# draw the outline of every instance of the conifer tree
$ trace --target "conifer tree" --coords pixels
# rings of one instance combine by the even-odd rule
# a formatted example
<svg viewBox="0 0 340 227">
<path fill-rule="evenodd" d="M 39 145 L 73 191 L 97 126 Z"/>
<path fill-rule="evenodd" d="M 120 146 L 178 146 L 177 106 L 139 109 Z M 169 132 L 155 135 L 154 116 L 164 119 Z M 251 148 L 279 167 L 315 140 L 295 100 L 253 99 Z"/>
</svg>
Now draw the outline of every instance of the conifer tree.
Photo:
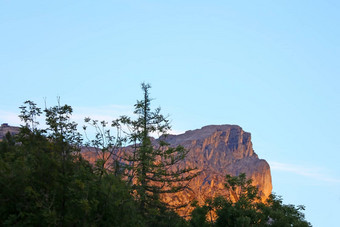
<svg viewBox="0 0 340 227">
<path fill-rule="evenodd" d="M 120 125 L 127 128 L 130 145 L 124 158 L 127 163 L 128 179 L 130 182 L 139 202 L 142 215 L 157 214 L 166 206 L 161 200 L 160 196 L 169 193 L 175 193 L 186 189 L 190 180 L 197 176 L 198 174 L 195 168 L 189 167 L 180 168 L 178 164 L 184 159 L 188 151 L 181 146 L 171 147 L 162 139 L 166 138 L 166 134 L 170 129 L 169 120 L 159 112 L 162 110 L 158 108 L 151 110 L 151 99 L 149 96 L 149 89 L 152 87 L 148 84 L 142 83 L 143 99 L 139 101 L 135 104 L 135 109 L 134 114 L 138 115 L 137 119 L 133 120 L 126 115 L 113 122 L 112 126 Z M 157 140 L 152 139 L 151 134 L 163 135 Z"/>
</svg>

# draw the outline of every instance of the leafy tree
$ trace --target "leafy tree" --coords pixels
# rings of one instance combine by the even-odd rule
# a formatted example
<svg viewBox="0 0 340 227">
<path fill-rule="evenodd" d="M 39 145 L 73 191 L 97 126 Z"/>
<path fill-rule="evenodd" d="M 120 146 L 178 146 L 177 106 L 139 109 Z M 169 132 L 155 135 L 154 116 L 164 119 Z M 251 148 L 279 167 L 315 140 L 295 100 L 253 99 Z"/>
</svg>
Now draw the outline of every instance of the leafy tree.
<svg viewBox="0 0 340 227">
<path fill-rule="evenodd" d="M 210 212 L 211 208 L 208 204 L 209 204 L 208 200 L 205 205 L 201 206 L 198 206 L 198 202 L 196 200 L 194 201 L 193 201 L 191 205 L 196 208 L 193 211 L 192 210 L 190 222 L 189 221 L 190 226 L 195 227 L 206 227 L 210 226 L 211 222 L 210 224 L 207 220 L 208 213 Z"/>
<path fill-rule="evenodd" d="M 88 141 L 85 145 L 85 149 L 90 148 L 95 150 L 96 158 L 93 168 L 94 172 L 97 176 L 98 191 L 96 197 L 100 199 L 98 205 L 98 213 L 100 214 L 97 219 L 100 220 L 103 225 L 110 226 L 144 226 L 145 221 L 141 218 L 140 213 L 135 201 L 133 200 L 128 187 L 125 182 L 121 179 L 122 175 L 122 171 L 120 165 L 117 154 L 122 147 L 122 144 L 125 139 L 119 135 L 119 128 L 116 129 L 117 134 L 113 136 L 107 122 L 103 121 L 93 120 L 89 117 L 84 119 L 88 126 L 83 126 L 86 137 Z M 89 126 L 95 129 L 95 136 L 91 140 L 87 134 L 87 127 Z M 124 217 L 128 217 L 125 220 Z"/>
<path fill-rule="evenodd" d="M 271 226 L 278 227 L 295 226 L 302 227 L 306 227 L 311 226 L 311 224 L 305 220 L 305 215 L 301 212 L 306 209 L 303 205 L 295 206 L 291 204 L 285 205 L 287 204 L 283 204 L 282 199 L 281 197 L 274 194 L 273 194 L 268 197 L 266 205 L 262 205 L 261 210 L 266 217 L 269 217 L 267 221 L 267 223 Z"/>
<path fill-rule="evenodd" d="M 89 162 L 83 159 L 79 151 L 81 139 L 75 124 L 70 119 L 72 108 L 66 105 L 58 105 L 45 110 L 47 128 L 43 130 L 37 128 L 38 123 L 36 119 L 42 112 L 33 102 L 27 101 L 21 109 L 21 118 L 25 122 L 17 136 L 13 137 L 8 133 L 0 145 L 0 226 L 7 226 L 130 226 L 144 226 L 144 221 L 140 216 L 135 202 L 125 182 L 111 174 L 101 175 L 97 173 Z"/>
<path fill-rule="evenodd" d="M 83 126 L 84 131 L 86 137 L 88 141 L 85 145 L 85 147 L 90 148 L 94 148 L 96 155 L 95 167 L 95 171 L 101 176 L 108 173 L 112 173 L 117 176 L 122 174 L 123 169 L 122 169 L 119 155 L 118 153 L 122 148 L 122 144 L 126 141 L 125 137 L 121 136 L 121 131 L 119 125 L 116 125 L 115 128 L 116 135 L 114 136 L 111 129 L 108 126 L 108 122 L 104 121 L 93 120 L 89 117 L 86 117 L 85 120 L 86 125 Z M 91 140 L 87 134 L 87 130 L 88 126 L 92 127 L 95 131 L 95 136 Z"/>
<path fill-rule="evenodd" d="M 143 83 L 141 87 L 143 91 L 143 99 L 138 101 L 135 105 L 135 109 L 134 113 L 138 115 L 138 119 L 133 120 L 125 115 L 113 122 L 112 126 L 119 126 L 127 131 L 128 140 L 127 141 L 130 145 L 123 160 L 127 163 L 127 178 L 133 189 L 139 203 L 141 212 L 144 217 L 153 217 L 161 214 L 162 210 L 167 204 L 162 203 L 160 196 L 169 193 L 175 193 L 186 189 L 189 181 L 197 175 L 191 167 L 180 168 L 178 164 L 184 159 L 188 152 L 181 146 L 171 147 L 163 140 L 166 136 L 167 132 L 170 128 L 169 120 L 160 113 L 160 108 L 151 111 L 151 100 L 149 96 L 150 85 Z M 151 138 L 150 134 L 157 134 L 165 136 L 158 141 Z"/>
<path fill-rule="evenodd" d="M 209 214 L 213 213 L 217 216 L 214 222 L 210 217 L 210 226 L 290 226 L 312 226 L 304 218 L 304 214 L 300 211 L 305 208 L 302 206 L 286 205 L 282 204 L 282 199 L 272 194 L 264 204 L 259 197 L 257 188 L 251 184 L 253 180 L 249 179 L 247 181 L 245 173 L 238 176 L 234 176 L 227 175 L 225 186 L 228 192 L 226 197 L 219 196 L 212 199 L 208 199 L 203 206 L 197 206 L 192 213 L 192 218 L 190 222 L 191 226 L 197 226 L 197 220 L 205 220 L 205 224 L 207 225 L 207 219 L 209 219 Z"/>
</svg>

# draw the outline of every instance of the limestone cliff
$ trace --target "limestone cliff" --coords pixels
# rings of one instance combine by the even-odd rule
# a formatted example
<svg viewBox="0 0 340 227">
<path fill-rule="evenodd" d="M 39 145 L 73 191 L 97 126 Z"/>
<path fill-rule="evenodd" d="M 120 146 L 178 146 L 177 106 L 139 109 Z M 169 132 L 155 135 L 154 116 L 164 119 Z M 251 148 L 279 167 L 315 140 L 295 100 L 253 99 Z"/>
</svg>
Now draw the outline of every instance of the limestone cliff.
<svg viewBox="0 0 340 227">
<path fill-rule="evenodd" d="M 235 176 L 245 172 L 248 177 L 253 178 L 253 184 L 258 187 L 261 196 L 263 200 L 269 196 L 272 190 L 272 186 L 270 168 L 266 161 L 258 158 L 257 154 L 253 150 L 250 133 L 246 132 L 240 127 L 236 125 L 210 125 L 199 129 L 191 130 L 179 135 L 169 135 L 165 138 L 160 139 L 167 141 L 172 146 L 182 145 L 190 151 L 184 161 L 179 164 L 185 166 L 197 167 L 201 174 L 192 180 L 189 185 L 190 189 L 176 194 L 169 194 L 163 197 L 163 200 L 169 204 L 176 206 L 196 199 L 201 205 L 206 198 L 218 195 L 225 195 L 226 191 L 224 186 L 225 180 L 225 175 L 228 174 Z M 84 157 L 93 163 L 101 154 L 97 154 L 93 148 L 84 148 L 82 153 Z M 192 209 L 189 205 L 178 212 L 182 215 L 188 215 Z"/>
<path fill-rule="evenodd" d="M 179 194 L 164 198 L 169 203 L 175 205 L 180 203 L 180 200 L 185 201 L 196 199 L 201 203 L 208 197 L 212 197 L 219 194 L 225 194 L 224 182 L 226 174 L 237 175 L 244 173 L 253 179 L 253 184 L 257 186 L 263 199 L 270 195 L 272 188 L 270 168 L 266 161 L 258 158 L 257 154 L 253 150 L 250 133 L 243 131 L 241 127 L 234 125 L 210 125 L 196 130 L 188 131 L 180 135 L 169 135 L 165 140 L 173 146 L 181 145 L 190 150 L 185 160 L 181 165 L 185 165 L 196 166 L 202 173 L 190 183 L 191 191 L 180 193 Z"/>
<path fill-rule="evenodd" d="M 172 146 L 182 145 L 189 150 L 187 157 L 180 165 L 186 165 L 194 167 L 198 167 L 198 171 L 202 171 L 200 175 L 191 181 L 189 186 L 192 190 L 165 197 L 164 199 L 170 204 L 177 205 L 184 201 L 188 202 L 195 199 L 202 203 L 206 198 L 225 193 L 224 184 L 226 174 L 237 175 L 244 173 L 253 179 L 253 184 L 257 186 L 263 199 L 264 199 L 271 193 L 272 189 L 270 167 L 266 161 L 258 158 L 257 154 L 253 150 L 250 133 L 246 132 L 240 127 L 236 125 L 211 125 L 195 130 L 191 130 L 179 135 L 169 135 L 164 139 Z M 81 154 L 93 164 L 96 159 L 100 157 L 94 148 L 83 148 Z M 18 133 L 21 128 L 10 126 L 4 122 L 0 127 L 0 141 L 8 131 L 13 135 Z"/>
</svg>

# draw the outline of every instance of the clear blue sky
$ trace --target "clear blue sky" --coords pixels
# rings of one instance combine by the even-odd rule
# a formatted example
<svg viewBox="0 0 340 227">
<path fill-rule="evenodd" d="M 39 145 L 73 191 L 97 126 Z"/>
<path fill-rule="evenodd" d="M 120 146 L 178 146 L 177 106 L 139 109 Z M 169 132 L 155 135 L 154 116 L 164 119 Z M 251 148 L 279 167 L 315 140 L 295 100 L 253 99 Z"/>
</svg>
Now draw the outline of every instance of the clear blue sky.
<svg viewBox="0 0 340 227">
<path fill-rule="evenodd" d="M 151 82 L 155 106 L 161 106 L 164 113 L 170 113 L 174 132 L 181 132 L 211 124 L 237 124 L 252 133 L 253 145 L 259 157 L 267 160 L 271 164 L 274 192 L 283 196 L 285 203 L 306 204 L 306 217 L 314 226 L 334 226 L 338 221 L 340 198 L 340 141 L 339 136 L 340 118 L 340 49 L 340 1 L 334 1 L 125 1 L 18 1 L 0 0 L 0 74 L 1 78 L 0 123 L 18 124 L 18 107 L 28 98 L 42 105 L 45 96 L 49 105 L 55 105 L 57 96 L 61 96 L 62 102 L 74 106 L 76 121 L 87 115 L 109 119 L 121 114 L 128 113 L 137 99 L 141 97 L 140 82 Z"/>
</svg>

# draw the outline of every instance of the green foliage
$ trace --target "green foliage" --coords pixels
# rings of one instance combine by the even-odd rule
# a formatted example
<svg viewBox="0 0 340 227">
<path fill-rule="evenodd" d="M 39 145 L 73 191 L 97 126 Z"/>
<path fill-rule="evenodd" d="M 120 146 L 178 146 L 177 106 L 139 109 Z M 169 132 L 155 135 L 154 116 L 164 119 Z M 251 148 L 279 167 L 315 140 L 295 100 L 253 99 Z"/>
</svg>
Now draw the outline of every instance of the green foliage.
<svg viewBox="0 0 340 227">
<path fill-rule="evenodd" d="M 208 225 L 207 219 L 210 220 L 209 226 L 246 226 L 311 226 L 304 218 L 304 214 L 300 211 L 305 209 L 303 206 L 286 205 L 282 204 L 282 199 L 272 194 L 264 204 L 259 197 L 257 188 L 251 184 L 253 180 L 249 179 L 247 181 L 245 173 L 235 177 L 228 175 L 226 177 L 225 187 L 228 192 L 228 196 L 225 197 L 219 196 L 213 199 L 207 199 L 203 206 L 197 206 L 192 213 L 192 218 L 190 221 L 191 226 L 196 226 L 200 222 Z M 216 219 L 211 218 L 211 214 L 216 215 Z"/>
<path fill-rule="evenodd" d="M 282 198 L 273 194 L 268 197 L 266 206 L 262 207 L 261 209 L 265 216 L 270 217 L 269 223 L 271 223 L 271 226 L 279 227 L 292 226 L 306 227 L 311 226 L 305 219 L 304 215 L 301 211 L 305 210 L 305 207 L 301 205 L 297 206 L 297 207 L 291 204 L 287 205 L 283 204 L 282 199 Z"/>
<path fill-rule="evenodd" d="M 108 128 L 108 123 L 104 121 L 100 122 L 87 118 L 86 122 L 97 130 L 96 136 L 86 144 L 94 147 L 101 156 L 93 166 L 81 156 L 82 138 L 75 123 L 71 121 L 72 108 L 67 105 L 57 105 L 42 111 L 33 101 L 26 101 L 22 107 L 20 117 L 24 123 L 18 135 L 13 136 L 8 132 L 0 145 L 0 226 L 304 226 L 311 226 L 304 218 L 304 206 L 284 205 L 281 198 L 272 194 L 264 204 L 259 198 L 257 188 L 253 186 L 243 173 L 235 178 L 227 174 L 225 186 L 228 192 L 226 197 L 208 198 L 203 206 L 193 203 L 194 209 L 188 223 L 162 202 L 160 196 L 185 190 L 188 182 L 197 175 L 191 167 L 179 168 L 178 164 L 184 159 L 188 151 L 181 147 L 170 147 L 164 140 L 170 127 L 168 119 L 160 113 L 160 107 L 153 111 L 150 106 L 149 85 L 142 84 L 144 98 L 135 105 L 135 113 L 139 116 L 134 120 L 125 116 L 113 121 L 111 126 L 116 129 L 117 134 L 113 136 Z M 39 121 L 36 121 L 44 112 L 47 128 L 38 130 Z M 123 143 L 129 143 L 126 154 L 118 159 Z M 157 142 L 149 136 L 156 133 L 163 136 Z M 126 132 L 126 136 L 122 136 L 121 132 Z"/>
<path fill-rule="evenodd" d="M 139 214 L 136 203 L 129 193 L 129 188 L 120 178 L 110 174 L 102 176 L 95 171 L 94 167 L 84 160 L 80 154 L 81 137 L 76 128 L 76 123 L 69 121 L 73 109 L 69 106 L 56 106 L 45 110 L 47 128 L 43 130 L 37 129 L 37 118 L 42 112 L 33 102 L 27 101 L 25 106 L 21 107 L 21 118 L 25 123 L 21 128 L 20 133 L 14 137 L 8 134 L 0 144 L 0 226 L 126 226 L 143 226 L 144 221 Z"/>
<path fill-rule="evenodd" d="M 120 135 L 112 136 L 107 128 L 107 122 L 92 121 L 88 118 L 87 123 L 93 126 L 97 131 L 95 138 L 88 143 L 101 152 L 102 156 L 92 165 L 81 157 L 82 138 L 77 129 L 77 125 L 71 121 L 72 108 L 67 105 L 59 105 L 41 111 L 33 101 L 26 101 L 22 107 L 20 117 L 24 123 L 18 135 L 12 136 L 8 133 L 0 144 L 0 226 L 7 226 L 186 226 L 186 221 L 161 203 L 157 203 L 157 207 L 148 207 L 148 219 L 145 218 L 145 212 L 141 209 L 141 202 L 131 195 L 132 188 L 120 177 L 124 169 L 115 157 L 118 157 L 116 153 L 126 139 Z M 177 163 L 186 151 L 182 147 L 169 149 L 165 154 L 171 158 L 171 164 Z M 146 136 L 142 145 L 144 154 L 154 157 L 163 151 L 160 150 L 152 150 L 150 138 Z M 162 131 L 168 128 L 168 126 L 159 124 L 165 119 L 154 113 L 152 122 L 159 125 L 158 129 Z M 42 113 L 45 113 L 47 129 L 38 129 L 39 122 L 37 120 Z M 156 170 L 157 165 L 150 160 L 145 159 L 142 164 L 148 169 Z M 153 201 L 159 201 L 158 193 L 152 195 Z M 156 177 L 161 173 L 166 173 L 159 168 L 154 176 Z M 159 188 L 148 185 L 156 193 Z M 180 173 L 176 172 L 176 180 L 180 179 Z M 145 135 L 154 130 L 153 125 Z M 109 166 L 108 163 L 111 159 L 115 160 Z M 119 130 L 120 125 L 112 124 Z M 170 190 L 178 192 L 178 188 Z M 146 173 L 145 180 L 150 176 Z M 170 156 L 176 152 L 177 156 Z M 134 190 L 140 191 L 137 186 Z M 139 136 L 136 132 L 133 136 Z"/>
<path fill-rule="evenodd" d="M 197 174 L 193 173 L 194 168 L 187 167 L 183 168 L 178 167 L 179 162 L 183 160 L 188 152 L 181 146 L 171 148 L 162 138 L 158 144 L 150 138 L 150 134 L 156 134 L 161 135 L 164 140 L 167 132 L 170 128 L 169 120 L 160 113 L 160 108 L 151 111 L 151 100 L 149 96 L 150 85 L 142 83 L 143 99 L 136 103 L 134 112 L 138 117 L 134 120 L 126 116 L 120 118 L 113 122 L 112 126 L 128 129 L 127 138 L 131 149 L 126 154 L 124 158 L 127 163 L 127 176 L 128 182 L 132 184 L 132 187 L 139 203 L 141 212 L 144 217 L 149 217 L 162 216 L 162 210 L 167 206 L 160 200 L 161 194 L 174 193 L 184 190 L 187 186 L 189 181 L 194 178 Z"/>
<path fill-rule="evenodd" d="M 115 125 L 115 137 L 109 127 L 108 122 L 104 121 L 93 120 L 89 117 L 86 117 L 85 120 L 86 125 L 83 126 L 84 131 L 88 142 L 85 145 L 85 146 L 94 148 L 97 156 L 95 167 L 95 171 L 101 176 L 108 173 L 112 173 L 117 176 L 122 174 L 123 169 L 122 164 L 119 160 L 118 152 L 122 145 L 126 140 L 126 138 L 121 136 L 121 131 L 119 125 Z M 93 139 L 89 139 L 87 132 L 88 126 L 92 127 L 95 131 L 95 135 Z"/>
<path fill-rule="evenodd" d="M 204 227 L 209 226 L 209 223 L 207 221 L 207 217 L 209 210 L 209 206 L 207 205 L 199 206 L 197 205 L 197 201 L 194 201 L 192 205 L 192 206 L 196 208 L 192 211 L 191 216 L 190 223 L 189 221 L 190 226 L 195 227 Z"/>
</svg>

